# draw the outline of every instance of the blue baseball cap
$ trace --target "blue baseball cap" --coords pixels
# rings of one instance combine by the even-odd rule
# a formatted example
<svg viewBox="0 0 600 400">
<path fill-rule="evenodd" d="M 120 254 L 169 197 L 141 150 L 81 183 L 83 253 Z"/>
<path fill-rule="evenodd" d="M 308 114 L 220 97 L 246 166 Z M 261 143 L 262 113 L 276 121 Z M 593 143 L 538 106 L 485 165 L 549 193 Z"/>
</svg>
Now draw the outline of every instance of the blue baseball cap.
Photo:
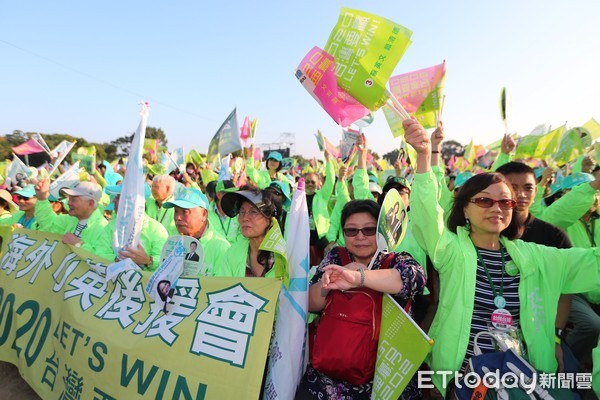
<svg viewBox="0 0 600 400">
<path fill-rule="evenodd" d="M 20 196 L 28 198 L 32 198 L 36 195 L 34 186 L 33 184 L 29 184 L 27 185 L 21 189 L 15 192 L 16 195 L 20 195 Z"/>
<path fill-rule="evenodd" d="M 291 201 L 289 185 L 286 183 L 279 181 L 274 181 L 270 183 L 270 185 L 266 188 L 270 188 L 276 192 L 284 197 L 284 201 L 283 205 L 286 207 L 290 207 L 291 205 Z"/>
<path fill-rule="evenodd" d="M 455 190 L 459 188 L 469 179 L 475 175 L 474 173 L 470 172 L 461 172 L 463 173 L 459 173 L 455 179 L 455 183 L 454 188 Z"/>
<path fill-rule="evenodd" d="M 171 208 L 176 206 L 181 208 L 190 209 L 200 207 L 208 210 L 209 204 L 207 197 L 203 193 L 197 189 L 193 188 L 180 187 L 175 193 L 173 200 L 165 202 L 163 205 L 164 208 Z"/>
<path fill-rule="evenodd" d="M 283 159 L 282 154 L 276 151 L 271 151 L 273 152 L 270 152 L 267 158 L 267 160 L 269 159 L 273 159 L 281 163 Z"/>
<path fill-rule="evenodd" d="M 593 181 L 595 179 L 593 175 L 588 173 L 576 172 L 567 176 L 562 180 L 561 187 L 564 190 L 571 189 L 576 186 Z"/>
</svg>

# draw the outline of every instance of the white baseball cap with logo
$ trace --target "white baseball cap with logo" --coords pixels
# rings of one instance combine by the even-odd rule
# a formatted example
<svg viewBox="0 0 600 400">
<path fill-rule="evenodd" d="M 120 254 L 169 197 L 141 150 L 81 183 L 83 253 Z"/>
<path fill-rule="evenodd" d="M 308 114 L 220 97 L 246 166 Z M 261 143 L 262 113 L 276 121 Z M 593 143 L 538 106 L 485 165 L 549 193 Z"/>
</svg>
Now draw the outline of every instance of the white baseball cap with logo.
<svg viewBox="0 0 600 400">
<path fill-rule="evenodd" d="M 65 195 L 72 196 L 83 196 L 88 197 L 96 201 L 100 200 L 102 196 L 102 191 L 101 187 L 97 183 L 89 182 L 81 182 L 72 188 L 64 188 L 60 189 L 60 193 Z"/>
</svg>

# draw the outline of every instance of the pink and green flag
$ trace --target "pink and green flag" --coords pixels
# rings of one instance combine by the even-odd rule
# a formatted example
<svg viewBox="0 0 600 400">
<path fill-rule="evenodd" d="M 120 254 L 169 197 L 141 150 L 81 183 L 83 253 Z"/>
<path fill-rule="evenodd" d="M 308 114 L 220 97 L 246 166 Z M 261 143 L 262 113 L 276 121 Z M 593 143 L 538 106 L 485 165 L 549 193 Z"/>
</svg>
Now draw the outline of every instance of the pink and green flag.
<svg viewBox="0 0 600 400">
<path fill-rule="evenodd" d="M 388 99 L 386 84 L 400 59 L 404 54 L 411 42 L 412 31 L 390 20 L 362 11 L 346 8 L 342 8 L 336 25 L 329 37 L 324 50 L 335 58 L 338 85 L 367 108 L 371 110 L 378 110 Z"/>
<path fill-rule="evenodd" d="M 336 64 L 332 55 L 315 46 L 309 52 L 303 59 L 298 67 L 295 75 L 302 85 L 330 116 L 337 123 L 345 127 L 369 114 L 370 111 L 346 92 L 338 87 L 336 72 Z"/>
</svg>

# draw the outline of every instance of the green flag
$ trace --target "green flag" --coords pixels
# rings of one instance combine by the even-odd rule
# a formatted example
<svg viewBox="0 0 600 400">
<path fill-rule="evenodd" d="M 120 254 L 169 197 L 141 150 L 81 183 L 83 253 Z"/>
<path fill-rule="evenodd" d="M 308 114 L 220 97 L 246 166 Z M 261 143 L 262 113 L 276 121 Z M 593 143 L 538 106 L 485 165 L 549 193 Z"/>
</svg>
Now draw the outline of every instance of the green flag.
<svg viewBox="0 0 600 400">
<path fill-rule="evenodd" d="M 275 257 L 275 276 L 282 279 L 286 288 L 289 287 L 289 271 L 287 263 L 287 258 L 285 241 L 278 223 L 276 219 L 272 217 L 272 225 L 259 247 L 260 250 L 268 251 L 273 253 Z"/>
<path fill-rule="evenodd" d="M 411 31 L 396 23 L 381 17 L 361 11 L 342 7 L 339 19 L 328 39 L 325 50 L 335 58 L 337 78 L 338 84 L 353 97 L 370 110 L 378 110 L 388 99 L 386 85 L 394 69 L 410 44 Z"/>
<path fill-rule="evenodd" d="M 515 152 L 515 159 L 528 158 L 535 158 L 540 159 L 551 155 L 557 150 L 561 136 L 564 133 L 565 125 L 546 133 L 545 132 L 538 134 L 533 133 L 520 139 Z"/>
<path fill-rule="evenodd" d="M 593 118 L 586 122 L 583 126 L 583 128 L 587 129 L 590 133 L 593 141 L 599 138 L 600 138 L 600 124 Z"/>
<path fill-rule="evenodd" d="M 473 166 L 475 164 L 476 158 L 476 152 L 474 142 L 472 138 L 470 142 L 465 148 L 463 157 L 468 163 L 469 167 Z"/>
<path fill-rule="evenodd" d="M 552 155 L 552 159 L 559 164 L 565 164 L 575 159 L 579 156 L 585 153 L 585 149 L 591 145 L 591 135 L 585 128 L 577 127 L 564 132 L 561 138 L 557 151 Z"/>
</svg>

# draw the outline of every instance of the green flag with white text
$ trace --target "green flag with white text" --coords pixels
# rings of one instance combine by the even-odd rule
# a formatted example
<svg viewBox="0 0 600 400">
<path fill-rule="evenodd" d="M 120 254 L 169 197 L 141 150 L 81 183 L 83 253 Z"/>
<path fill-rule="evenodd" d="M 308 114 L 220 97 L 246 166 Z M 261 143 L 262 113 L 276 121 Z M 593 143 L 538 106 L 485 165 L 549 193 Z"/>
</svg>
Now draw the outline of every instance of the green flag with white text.
<svg viewBox="0 0 600 400">
<path fill-rule="evenodd" d="M 342 7 L 338 21 L 331 33 L 324 50 L 335 58 L 338 85 L 344 89 L 353 97 L 370 110 L 378 110 L 388 99 L 386 85 L 394 69 L 410 44 L 411 31 L 395 22 L 366 12 Z"/>
</svg>

